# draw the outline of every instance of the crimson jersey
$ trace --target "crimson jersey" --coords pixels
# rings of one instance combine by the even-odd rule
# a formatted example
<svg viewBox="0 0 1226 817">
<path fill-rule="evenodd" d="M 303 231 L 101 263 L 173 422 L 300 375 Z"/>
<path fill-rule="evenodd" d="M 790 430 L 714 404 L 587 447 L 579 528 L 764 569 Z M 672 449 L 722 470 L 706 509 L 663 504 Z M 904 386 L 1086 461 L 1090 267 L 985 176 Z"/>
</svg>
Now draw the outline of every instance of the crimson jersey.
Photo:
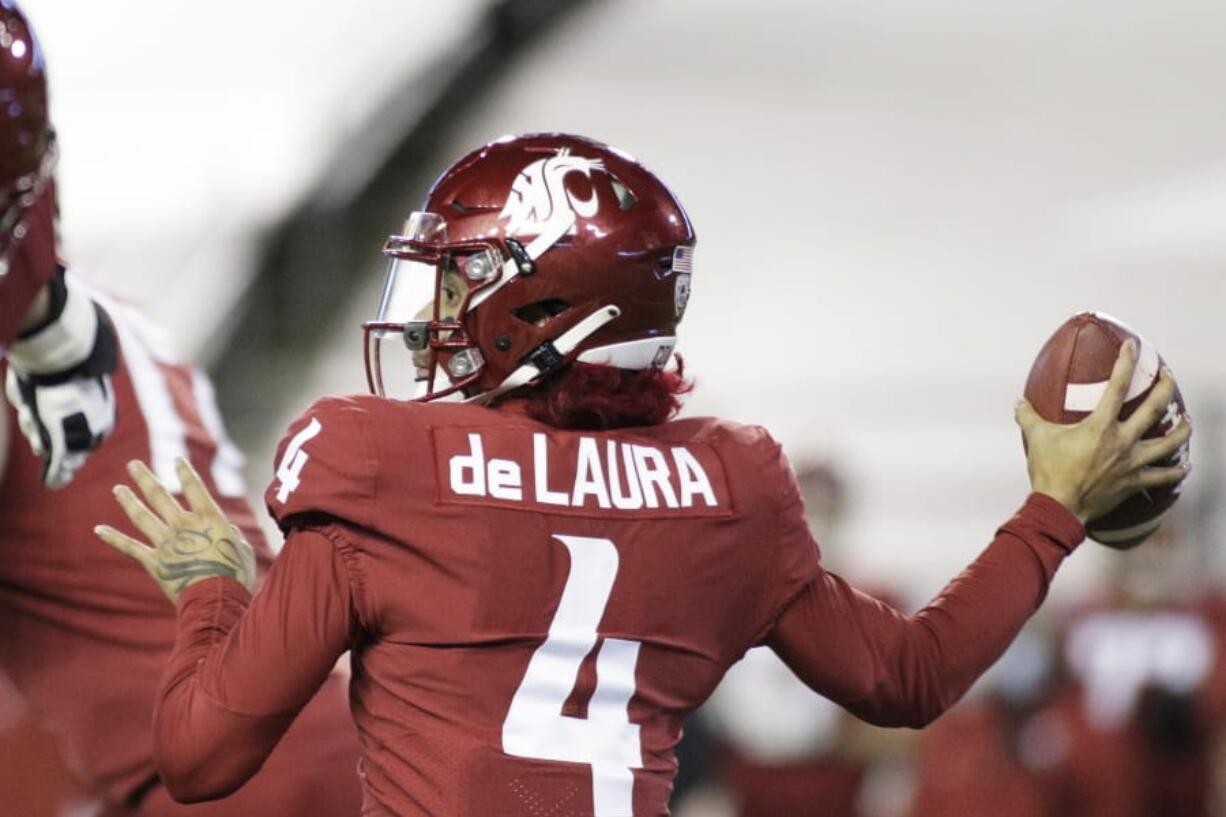
<svg viewBox="0 0 1226 817">
<path fill-rule="evenodd" d="M 352 710 L 362 739 L 366 814 L 473 817 L 563 814 L 579 817 L 655 817 L 666 814 L 682 720 L 708 696 L 727 668 L 753 644 L 769 643 L 810 686 L 876 723 L 923 723 L 949 705 L 999 654 L 1043 596 L 1054 569 L 1085 531 L 1058 503 L 1037 494 L 944 594 L 914 618 L 906 618 L 822 570 L 789 465 L 763 430 L 705 418 L 610 432 L 561 431 L 533 422 L 510 404 L 496 409 L 359 398 L 321 400 L 292 425 L 280 447 L 276 477 L 266 496 L 271 511 L 288 535 L 285 549 L 254 600 L 232 580 L 212 579 L 193 585 L 180 597 L 180 638 L 162 692 L 157 725 L 159 767 L 178 796 L 207 797 L 251 773 L 338 653 L 353 650 Z"/>
<path fill-rule="evenodd" d="M 110 489 L 125 477 L 124 464 L 133 458 L 147 461 L 172 490 L 178 485 L 172 462 L 177 455 L 191 459 L 232 519 L 256 546 L 260 565 L 266 569 L 272 558 L 244 496 L 240 456 L 227 440 L 205 375 L 165 356 L 166 340 L 138 311 L 93 292 L 115 321 L 122 357 L 114 378 L 118 422 L 114 431 L 65 488 L 53 491 L 41 485 L 39 462 L 19 434 L 10 408 L 1 419 L 10 438 L 0 493 L 0 670 L 11 677 L 41 722 L 56 736 L 67 763 L 82 780 L 116 806 L 142 804 L 141 814 L 222 814 L 233 817 L 303 813 L 312 796 L 348 806 L 347 815 L 358 812 L 357 749 L 338 682 L 333 682 L 312 707 L 298 746 L 269 762 L 273 770 L 219 810 L 173 806 L 159 790 L 153 762 L 152 717 L 160 677 L 176 635 L 174 608 L 138 565 L 99 542 L 91 529 L 100 522 L 116 524 L 123 518 Z M 290 766 L 315 764 L 315 785 L 303 787 Z M 276 784 L 279 773 L 286 790 L 275 792 L 282 805 L 252 799 Z M 15 793 L 0 791 L 0 804 Z M 304 790 L 296 802 L 291 787 Z"/>
<path fill-rule="evenodd" d="M 378 627 L 383 644 L 358 651 L 362 669 L 353 692 L 368 710 L 388 709 L 401 724 L 435 724 L 401 747 L 411 764 L 368 765 L 367 776 L 418 780 L 411 789 L 451 791 L 430 813 L 475 815 L 528 813 L 536 805 L 602 815 L 661 814 L 667 809 L 682 718 L 711 692 L 726 668 L 762 637 L 790 597 L 818 571 L 818 549 L 804 532 L 799 504 L 782 505 L 796 491 L 778 446 L 761 430 L 696 419 L 609 434 L 561 432 L 504 412 L 472 407 L 409 405 L 368 399 L 318 405 L 302 434 L 319 433 L 300 447 L 301 476 L 287 473 L 268 495 L 278 521 L 291 527 L 314 512 L 325 511 L 365 530 L 353 538 L 363 589 L 356 608 L 361 620 Z M 359 443 L 371 460 L 353 455 Z"/>
</svg>

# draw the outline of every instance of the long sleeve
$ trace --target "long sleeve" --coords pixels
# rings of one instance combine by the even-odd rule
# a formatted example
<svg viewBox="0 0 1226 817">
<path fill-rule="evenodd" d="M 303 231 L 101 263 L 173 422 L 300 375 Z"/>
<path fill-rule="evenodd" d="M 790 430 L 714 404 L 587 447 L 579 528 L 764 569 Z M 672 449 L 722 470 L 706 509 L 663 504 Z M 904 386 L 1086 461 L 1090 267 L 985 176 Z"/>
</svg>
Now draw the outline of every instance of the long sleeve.
<svg viewBox="0 0 1226 817">
<path fill-rule="evenodd" d="M 294 530 L 254 598 L 236 581 L 222 578 L 203 581 L 188 588 L 178 599 L 178 634 L 155 713 L 155 761 L 170 793 L 182 803 L 216 798 L 230 794 L 256 773 L 299 711 L 309 701 L 352 640 L 357 628 L 352 585 L 342 545 L 317 530 Z"/>
<path fill-rule="evenodd" d="M 910 618 L 851 587 L 839 577 L 824 571 L 806 585 L 783 611 L 765 640 L 807 685 L 871 723 L 890 726 L 923 726 L 947 709 L 998 658 L 1045 597 L 1051 579 L 1062 561 L 1084 537 L 1084 527 L 1055 500 L 1034 493 L 1012 519 L 1002 526 L 987 549 L 918 614 Z"/>
</svg>

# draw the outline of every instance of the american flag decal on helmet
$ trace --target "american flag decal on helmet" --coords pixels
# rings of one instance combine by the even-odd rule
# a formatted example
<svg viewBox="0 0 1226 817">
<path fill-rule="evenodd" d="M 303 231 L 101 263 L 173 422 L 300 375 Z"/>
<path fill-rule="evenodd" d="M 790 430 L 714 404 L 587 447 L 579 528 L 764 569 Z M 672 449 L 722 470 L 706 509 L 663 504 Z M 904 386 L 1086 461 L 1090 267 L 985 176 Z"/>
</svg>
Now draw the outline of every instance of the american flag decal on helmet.
<svg viewBox="0 0 1226 817">
<path fill-rule="evenodd" d="M 674 251 L 672 265 L 672 274 L 691 274 L 694 249 L 694 246 L 677 246 Z"/>
</svg>

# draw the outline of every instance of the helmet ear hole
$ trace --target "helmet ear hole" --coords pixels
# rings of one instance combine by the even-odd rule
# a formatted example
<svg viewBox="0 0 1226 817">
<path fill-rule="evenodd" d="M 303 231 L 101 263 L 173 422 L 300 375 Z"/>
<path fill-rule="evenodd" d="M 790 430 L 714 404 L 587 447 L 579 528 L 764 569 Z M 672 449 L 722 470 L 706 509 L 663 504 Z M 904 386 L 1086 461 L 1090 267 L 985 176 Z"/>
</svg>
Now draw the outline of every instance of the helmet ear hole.
<svg viewBox="0 0 1226 817">
<path fill-rule="evenodd" d="M 570 304 L 564 300 L 557 298 L 549 298 L 519 307 L 512 310 L 512 314 L 521 321 L 536 327 L 543 327 L 556 317 L 564 313 L 570 308 Z"/>
<path fill-rule="evenodd" d="M 622 211 L 627 211 L 633 208 L 637 203 L 637 199 L 625 184 L 618 178 L 609 172 L 608 177 L 612 186 L 618 201 L 619 207 Z"/>
</svg>

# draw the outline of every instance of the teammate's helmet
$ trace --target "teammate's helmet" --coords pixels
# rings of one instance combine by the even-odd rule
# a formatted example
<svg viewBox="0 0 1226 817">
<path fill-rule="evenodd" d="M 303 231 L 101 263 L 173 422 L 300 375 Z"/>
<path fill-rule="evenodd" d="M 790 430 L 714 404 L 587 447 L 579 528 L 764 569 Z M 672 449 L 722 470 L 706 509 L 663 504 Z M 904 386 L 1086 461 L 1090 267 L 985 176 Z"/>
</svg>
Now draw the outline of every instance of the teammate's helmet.
<svg viewBox="0 0 1226 817">
<path fill-rule="evenodd" d="M 575 359 L 632 370 L 665 366 L 676 344 L 676 329 L 688 301 L 695 234 L 684 209 L 662 181 L 627 154 L 596 141 L 561 133 L 502 138 L 464 157 L 443 173 L 429 192 L 422 210 L 408 217 L 402 235 L 390 237 L 383 251 L 391 259 L 376 321 L 365 323 L 367 376 L 374 393 L 391 396 L 390 380 L 417 371 L 405 361 L 400 368 L 384 359 L 394 346 L 414 352 L 425 377 L 413 397 L 427 400 L 455 393 L 485 400 L 527 384 Z M 448 272 L 462 275 L 467 287 L 454 321 L 441 319 L 440 304 Z"/>
<path fill-rule="evenodd" d="M 56 156 L 54 135 L 48 118 L 47 89 L 43 53 L 26 17 L 12 0 L 0 0 L 0 343 L 8 340 L 31 297 L 55 270 L 53 170 Z M 20 274 L 9 274 L 17 267 L 25 267 Z"/>
<path fill-rule="evenodd" d="M 53 135 L 48 116 L 46 79 L 42 52 L 24 15 L 12 0 L 0 0 L 0 197 L 0 248 L 7 254 L 9 241 L 22 238 L 22 219 L 50 176 L 54 156 Z"/>
</svg>

